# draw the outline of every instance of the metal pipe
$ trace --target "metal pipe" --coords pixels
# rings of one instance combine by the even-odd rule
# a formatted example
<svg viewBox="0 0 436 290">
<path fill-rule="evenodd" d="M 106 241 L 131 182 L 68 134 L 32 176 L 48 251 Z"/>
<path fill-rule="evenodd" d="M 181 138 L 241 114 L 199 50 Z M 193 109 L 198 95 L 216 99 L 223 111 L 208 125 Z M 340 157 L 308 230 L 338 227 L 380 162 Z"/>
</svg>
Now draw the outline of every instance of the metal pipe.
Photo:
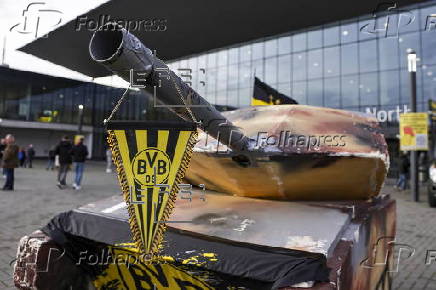
<svg viewBox="0 0 436 290">
<path fill-rule="evenodd" d="M 417 90 L 416 71 L 416 53 L 412 50 L 408 52 L 408 69 L 410 77 L 410 96 L 411 112 L 416 113 L 417 111 L 417 98 L 416 94 Z M 418 153 L 415 149 L 410 152 L 410 180 L 412 200 L 419 203 L 419 191 L 418 168 Z"/>
<path fill-rule="evenodd" d="M 168 67 L 165 63 L 153 55 L 152 51 L 143 45 L 139 39 L 120 26 L 114 23 L 108 23 L 99 28 L 93 35 L 91 39 L 89 49 L 91 57 L 97 62 L 102 64 L 107 68 L 131 84 L 131 69 L 135 73 L 140 72 L 140 79 L 144 79 L 145 88 L 141 88 L 156 97 L 156 104 L 164 105 L 174 112 L 184 120 L 197 122 L 200 128 L 210 135 L 235 151 L 247 150 L 249 139 L 243 133 L 210 104 L 185 83 L 173 72 Z"/>
</svg>

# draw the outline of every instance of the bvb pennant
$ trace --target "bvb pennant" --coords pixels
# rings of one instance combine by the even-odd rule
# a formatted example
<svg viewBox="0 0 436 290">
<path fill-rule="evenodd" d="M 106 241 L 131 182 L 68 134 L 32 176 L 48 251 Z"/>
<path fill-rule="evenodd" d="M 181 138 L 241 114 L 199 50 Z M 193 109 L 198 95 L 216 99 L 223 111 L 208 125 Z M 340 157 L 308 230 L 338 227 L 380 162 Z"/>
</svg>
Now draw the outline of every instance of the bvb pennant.
<svg viewBox="0 0 436 290">
<path fill-rule="evenodd" d="M 192 150 L 196 142 L 197 132 L 195 123 L 181 122 L 153 121 L 147 122 L 111 121 L 107 123 L 108 135 L 108 142 L 112 152 L 113 160 L 117 168 L 118 178 L 129 213 L 129 222 L 133 239 L 137 247 L 142 253 L 152 255 L 156 254 L 162 241 L 166 222 L 172 212 L 179 188 L 192 155 Z"/>
</svg>

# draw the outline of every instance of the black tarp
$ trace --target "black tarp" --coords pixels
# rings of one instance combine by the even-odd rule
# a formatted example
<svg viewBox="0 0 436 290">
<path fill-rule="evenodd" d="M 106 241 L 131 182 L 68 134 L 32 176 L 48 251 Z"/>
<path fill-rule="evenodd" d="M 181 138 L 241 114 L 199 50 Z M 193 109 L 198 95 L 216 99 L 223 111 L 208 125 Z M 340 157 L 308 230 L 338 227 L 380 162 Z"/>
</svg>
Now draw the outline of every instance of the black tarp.
<svg viewBox="0 0 436 290">
<path fill-rule="evenodd" d="M 208 283 L 218 289 L 225 289 L 230 286 L 235 287 L 245 287 L 245 289 L 275 289 L 288 286 L 307 281 L 328 281 L 328 270 L 325 256 L 321 254 L 258 245 L 233 241 L 215 237 L 201 235 L 169 227 L 165 235 L 161 255 L 174 257 L 174 263 L 184 267 L 189 267 L 192 273 L 208 271 Z M 64 249 L 69 257 L 74 261 L 78 260 L 81 252 L 85 251 L 94 252 L 97 256 L 108 245 L 113 245 L 131 242 L 129 226 L 127 220 L 113 218 L 104 214 L 78 210 L 72 210 L 55 216 L 42 230 Z M 189 258 L 194 253 L 214 253 L 217 257 L 216 261 L 206 261 L 200 265 L 184 265 L 183 261 Z M 98 275 L 102 270 L 102 265 L 77 264 L 84 268 L 85 272 L 92 276 Z"/>
</svg>

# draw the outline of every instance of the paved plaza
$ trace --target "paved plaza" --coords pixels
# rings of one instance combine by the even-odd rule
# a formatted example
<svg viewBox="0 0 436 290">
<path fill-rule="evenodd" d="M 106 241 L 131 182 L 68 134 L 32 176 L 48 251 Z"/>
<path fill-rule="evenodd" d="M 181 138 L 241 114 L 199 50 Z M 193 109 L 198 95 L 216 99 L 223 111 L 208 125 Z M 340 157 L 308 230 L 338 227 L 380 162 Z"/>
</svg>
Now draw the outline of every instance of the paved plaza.
<svg viewBox="0 0 436 290">
<path fill-rule="evenodd" d="M 12 192 L 0 190 L 0 289 L 13 289 L 11 261 L 15 258 L 17 245 L 20 237 L 30 233 L 44 225 L 57 213 L 110 196 L 120 193 L 115 174 L 105 174 L 105 164 L 101 162 L 88 162 L 86 168 L 82 191 L 76 191 L 71 188 L 61 190 L 56 187 L 56 171 L 45 171 L 44 162 L 36 162 L 35 168 L 29 169 L 16 169 L 16 190 Z M 394 274 L 394 289 L 436 289 L 436 261 L 429 265 L 425 265 L 427 250 L 436 250 L 436 209 L 429 208 L 424 198 L 419 204 L 411 202 L 409 192 L 396 192 L 391 185 L 391 179 L 382 191 L 392 194 L 397 201 L 397 243 L 407 244 L 415 249 L 414 255 L 400 263 L 398 272 Z M 67 181 L 71 184 L 72 173 Z M 420 194 L 424 197 L 424 188 Z"/>
</svg>

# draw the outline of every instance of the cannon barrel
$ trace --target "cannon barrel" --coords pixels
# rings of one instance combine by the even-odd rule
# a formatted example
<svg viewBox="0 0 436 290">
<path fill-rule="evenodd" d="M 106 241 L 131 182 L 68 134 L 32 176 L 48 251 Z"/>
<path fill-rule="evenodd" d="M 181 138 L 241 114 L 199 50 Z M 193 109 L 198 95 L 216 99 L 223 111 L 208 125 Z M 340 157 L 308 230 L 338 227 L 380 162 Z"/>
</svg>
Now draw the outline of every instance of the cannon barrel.
<svg viewBox="0 0 436 290">
<path fill-rule="evenodd" d="M 198 122 L 200 128 L 210 135 L 235 151 L 239 151 L 248 147 L 249 139 L 235 126 L 222 115 L 215 107 L 210 104 L 177 76 L 165 63 L 154 55 L 151 50 L 144 46 L 139 39 L 120 26 L 114 23 L 108 23 L 99 28 L 92 36 L 89 47 L 91 57 L 97 62 L 102 64 L 107 68 L 128 82 L 131 83 L 131 70 L 141 73 L 139 78 L 144 79 L 145 86 L 144 90 L 156 96 L 156 103 L 166 106 L 184 120 Z"/>
</svg>

